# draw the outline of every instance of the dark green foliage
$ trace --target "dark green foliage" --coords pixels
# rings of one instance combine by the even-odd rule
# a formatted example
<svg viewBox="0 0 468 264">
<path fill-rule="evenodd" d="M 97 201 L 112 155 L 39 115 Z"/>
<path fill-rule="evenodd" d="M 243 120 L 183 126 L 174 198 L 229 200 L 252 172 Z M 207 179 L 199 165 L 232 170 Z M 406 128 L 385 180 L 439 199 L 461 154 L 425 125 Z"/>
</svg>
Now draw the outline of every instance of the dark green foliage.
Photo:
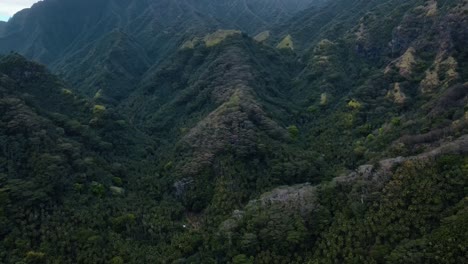
<svg viewBox="0 0 468 264">
<path fill-rule="evenodd" d="M 91 0 L 82 1 L 47 1 L 38 3 L 34 8 L 21 11 L 12 18 L 7 25 L 0 24 L 0 53 L 6 53 L 15 50 L 28 57 L 50 66 L 82 92 L 92 96 L 100 90 L 103 98 L 112 102 L 125 98 L 152 65 L 156 66 L 167 57 L 175 53 L 184 41 L 195 36 L 201 36 L 215 29 L 239 29 L 254 34 L 266 29 L 272 24 L 286 20 L 302 9 L 312 4 L 320 4 L 324 0 L 292 0 L 287 4 L 278 1 L 260 0 L 250 1 L 248 5 L 242 0 L 228 1 L 194 0 L 184 1 L 161 0 L 157 2 L 149 0 L 101 0 L 98 4 Z M 38 30 L 42 33 L 36 39 L 34 35 Z"/>
<path fill-rule="evenodd" d="M 25 259 L 23 260 L 27 263 L 35 264 L 39 264 L 46 263 L 46 258 L 45 254 L 40 252 L 35 252 L 31 251 L 27 253 Z"/>
<path fill-rule="evenodd" d="M 334 224 L 323 235 L 323 241 L 318 244 L 315 256 L 319 258 L 350 262 L 359 261 L 372 262 L 372 259 L 381 264 L 397 245 L 404 245 L 419 239 L 437 229 L 441 223 L 443 217 L 456 213 L 452 208 L 464 199 L 464 186 L 467 171 L 463 169 L 466 159 L 450 156 L 442 158 L 434 165 L 420 164 L 409 162 L 398 169 L 392 179 L 385 186 L 379 195 L 368 199 L 359 213 L 353 207 L 353 201 L 348 201 L 339 212 L 335 212 Z M 463 251 L 454 254 L 451 258 L 455 262 L 464 255 Z M 436 260 L 427 255 L 428 261 Z M 336 248 L 328 246 L 336 244 Z"/>
<path fill-rule="evenodd" d="M 301 263 L 306 258 L 318 263 L 326 263 L 330 261 L 338 263 L 406 263 L 434 263 L 443 259 L 445 263 L 463 262 L 466 255 L 466 225 L 463 221 L 466 208 L 464 187 L 466 183 L 466 157 L 447 156 L 439 159 L 434 163 L 409 161 L 398 168 L 391 179 L 379 187 L 363 182 L 331 184 L 320 186 L 315 210 L 305 215 L 298 215 L 284 207 L 270 207 L 258 210 L 248 206 L 240 221 L 234 225 L 230 223 L 225 224 L 235 228 L 222 234 L 233 245 L 224 249 L 236 259 L 246 260 L 243 256 L 254 256 L 256 263 L 268 263 L 267 258 L 280 259 Z M 458 228 L 460 234 L 452 233 Z"/>
<path fill-rule="evenodd" d="M 47 0 L 16 15 L 7 25 L 0 24 L 0 51 L 14 50 L 45 63 L 69 82 L 73 89 L 40 65 L 13 53 L 0 57 L 0 263 L 413 263 L 465 263 L 468 243 L 466 196 L 468 168 L 466 137 L 468 130 L 466 1 L 343 0 L 314 2 L 317 6 L 295 13 L 311 3 L 307 0 L 201 1 Z M 203 36 L 221 28 L 240 29 L 252 35 L 269 28 L 271 37 L 260 44 L 244 33 L 237 32 L 206 44 Z M 276 50 L 278 40 L 291 34 L 294 50 Z"/>
<path fill-rule="evenodd" d="M 294 126 L 290 126 L 287 128 L 289 133 L 291 137 L 291 138 L 296 139 L 299 135 L 299 128 L 298 130 L 297 126 L 293 125 Z"/>
</svg>

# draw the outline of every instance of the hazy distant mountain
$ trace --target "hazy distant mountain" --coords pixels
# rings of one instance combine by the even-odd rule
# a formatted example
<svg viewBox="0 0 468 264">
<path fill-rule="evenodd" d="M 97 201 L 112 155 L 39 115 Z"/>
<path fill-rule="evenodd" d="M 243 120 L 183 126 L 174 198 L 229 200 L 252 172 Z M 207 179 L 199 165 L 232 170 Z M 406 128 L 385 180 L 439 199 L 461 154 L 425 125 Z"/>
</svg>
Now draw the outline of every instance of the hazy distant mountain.
<svg viewBox="0 0 468 264">
<path fill-rule="evenodd" d="M 203 36 L 217 29 L 237 29 L 253 34 L 259 32 L 291 17 L 295 13 L 311 5 L 321 4 L 325 1 L 313 0 L 267 1 L 263 0 L 247 1 L 205 1 L 183 0 L 174 1 L 162 0 L 158 1 L 138 0 L 127 1 L 117 0 L 85 1 L 60 1 L 46 0 L 36 4 L 30 9 L 23 10 L 14 16 L 5 28 L 4 36 L 0 38 L 0 52 L 17 51 L 32 59 L 47 64 L 58 73 L 62 74 L 73 84 L 94 95 L 99 89 L 107 93 L 107 86 L 119 82 L 118 86 L 129 86 L 128 82 L 134 82 L 133 78 L 139 78 L 147 68 L 177 50 L 184 41 L 194 36 Z M 127 44 L 139 48 L 138 54 L 133 54 L 134 49 L 121 49 L 123 58 L 135 56 L 143 56 L 152 63 L 143 63 L 136 72 L 120 73 L 119 81 L 107 81 L 115 72 L 106 74 L 103 65 L 94 71 L 93 76 L 81 76 L 74 73 L 83 72 L 82 67 L 88 64 L 81 60 L 92 57 L 94 61 L 100 61 L 115 64 L 126 63 L 120 61 L 118 56 L 112 59 L 108 57 L 96 58 L 106 54 L 93 52 L 107 47 L 113 32 L 121 32 L 128 36 Z M 115 97 L 124 88 L 115 87 Z M 68 79 L 72 75 L 76 77 Z"/>
<path fill-rule="evenodd" d="M 124 0 L 78 1 L 66 0 L 62 1 L 46 0 L 35 4 L 32 8 L 23 10 L 14 16 L 6 27 L 5 35 L 0 41 L 0 51 L 18 50 L 32 58 L 48 64 L 55 62 L 68 53 L 98 39 L 103 35 L 118 29 L 132 36 L 142 43 L 151 55 L 158 56 L 157 51 L 163 46 L 167 46 L 169 41 L 176 41 L 171 45 L 177 45 L 180 37 L 219 28 L 234 29 L 239 29 L 246 32 L 253 33 L 269 27 L 276 22 L 283 21 L 299 11 L 310 5 L 325 2 L 317 0 L 301 0 L 279 1 L 262 0 L 248 1 L 205 1 L 183 0 L 172 1 L 164 0 L 156 1 L 142 0 L 122 1 Z"/>
<path fill-rule="evenodd" d="M 2 35 L 7 23 L 3 21 L 0 21 L 0 37 Z"/>
</svg>

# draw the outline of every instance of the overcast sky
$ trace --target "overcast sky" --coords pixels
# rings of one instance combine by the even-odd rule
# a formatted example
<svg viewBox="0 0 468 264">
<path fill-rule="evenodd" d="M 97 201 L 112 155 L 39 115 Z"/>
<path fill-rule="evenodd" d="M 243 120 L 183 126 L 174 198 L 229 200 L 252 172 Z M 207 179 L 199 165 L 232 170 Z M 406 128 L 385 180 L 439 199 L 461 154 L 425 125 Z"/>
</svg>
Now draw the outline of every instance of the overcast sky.
<svg viewBox="0 0 468 264">
<path fill-rule="evenodd" d="M 35 3 L 39 1 L 40 0 L 0 0 L 0 19 L 1 21 L 5 21 L 12 16 L 17 12 L 25 8 L 27 8 L 31 6 Z"/>
</svg>

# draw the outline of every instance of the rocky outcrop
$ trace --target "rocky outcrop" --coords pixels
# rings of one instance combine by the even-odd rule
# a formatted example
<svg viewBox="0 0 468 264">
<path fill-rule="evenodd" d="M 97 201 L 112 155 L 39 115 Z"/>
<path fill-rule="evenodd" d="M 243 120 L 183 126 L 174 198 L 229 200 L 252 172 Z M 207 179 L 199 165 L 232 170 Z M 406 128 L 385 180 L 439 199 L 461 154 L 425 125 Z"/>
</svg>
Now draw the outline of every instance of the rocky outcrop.
<svg viewBox="0 0 468 264">
<path fill-rule="evenodd" d="M 321 207 L 318 197 L 318 190 L 322 185 L 314 186 L 307 183 L 304 184 L 278 187 L 269 192 L 262 194 L 258 199 L 252 200 L 247 204 L 243 210 L 237 210 L 233 212 L 232 217 L 225 221 L 220 226 L 220 231 L 231 231 L 239 226 L 239 222 L 243 219 L 244 215 L 253 212 L 273 210 L 279 209 L 285 212 L 289 212 L 298 213 L 302 215 L 308 215 L 312 213 L 317 209 Z M 351 186 L 359 182 L 363 185 L 368 192 L 381 190 L 391 178 L 396 167 L 408 161 L 416 161 L 427 162 L 440 156 L 449 154 L 462 155 L 468 154 L 468 135 L 465 135 L 455 140 L 444 144 L 429 151 L 414 156 L 390 158 L 382 160 L 374 165 L 369 164 L 360 166 L 354 171 L 342 176 L 334 178 L 331 182 L 326 184 L 346 186 Z M 360 193 L 361 198 L 361 202 L 367 198 L 365 193 Z"/>
<path fill-rule="evenodd" d="M 393 85 L 393 89 L 389 90 L 386 97 L 392 100 L 397 104 L 404 104 L 406 101 L 407 97 L 403 92 L 400 83 L 396 83 Z"/>
<path fill-rule="evenodd" d="M 290 210 L 297 211 L 304 215 L 308 214 L 316 208 L 317 194 L 317 187 L 313 186 L 308 183 L 298 185 L 290 186 L 285 186 L 279 187 L 267 193 L 261 195 L 259 199 L 253 200 L 248 203 L 245 210 L 257 210 L 261 208 L 265 208 L 271 206 L 278 206 L 286 210 Z"/>
<path fill-rule="evenodd" d="M 389 65 L 387 66 L 385 70 L 385 74 L 387 74 L 391 71 L 392 67 L 394 67 L 398 69 L 400 75 L 408 79 L 412 75 L 414 66 L 416 64 L 416 60 L 415 55 L 416 51 L 413 47 L 409 47 L 406 51 L 402 56 L 394 61 Z"/>
</svg>

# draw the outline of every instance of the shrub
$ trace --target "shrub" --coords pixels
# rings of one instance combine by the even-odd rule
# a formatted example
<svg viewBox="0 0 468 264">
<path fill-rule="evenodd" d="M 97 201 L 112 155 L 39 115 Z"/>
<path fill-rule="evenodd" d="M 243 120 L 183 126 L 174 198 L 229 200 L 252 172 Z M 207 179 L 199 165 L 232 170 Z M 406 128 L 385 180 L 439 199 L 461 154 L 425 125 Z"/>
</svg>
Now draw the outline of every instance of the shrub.
<svg viewBox="0 0 468 264">
<path fill-rule="evenodd" d="M 39 264 L 46 263 L 46 257 L 45 253 L 32 251 L 29 251 L 24 259 L 25 263 L 35 264 Z"/>
<path fill-rule="evenodd" d="M 91 185 L 91 192 L 95 195 L 100 197 L 104 196 L 105 192 L 105 188 L 104 185 L 101 184 L 96 182 L 93 182 Z"/>
<path fill-rule="evenodd" d="M 124 261 L 122 257 L 118 256 L 117 256 L 113 258 L 112 258 L 110 262 L 110 264 L 124 264 Z"/>
<path fill-rule="evenodd" d="M 354 99 L 352 100 L 348 103 L 348 107 L 353 110 L 358 110 L 362 108 L 362 107 L 361 103 Z"/>
<path fill-rule="evenodd" d="M 287 128 L 291 138 L 293 139 L 297 139 L 299 135 L 299 128 L 298 130 L 297 126 L 293 125 Z"/>
<path fill-rule="evenodd" d="M 106 111 L 106 107 L 102 105 L 95 105 L 93 108 L 93 114 L 97 115 L 101 115 L 102 114 Z"/>
</svg>

